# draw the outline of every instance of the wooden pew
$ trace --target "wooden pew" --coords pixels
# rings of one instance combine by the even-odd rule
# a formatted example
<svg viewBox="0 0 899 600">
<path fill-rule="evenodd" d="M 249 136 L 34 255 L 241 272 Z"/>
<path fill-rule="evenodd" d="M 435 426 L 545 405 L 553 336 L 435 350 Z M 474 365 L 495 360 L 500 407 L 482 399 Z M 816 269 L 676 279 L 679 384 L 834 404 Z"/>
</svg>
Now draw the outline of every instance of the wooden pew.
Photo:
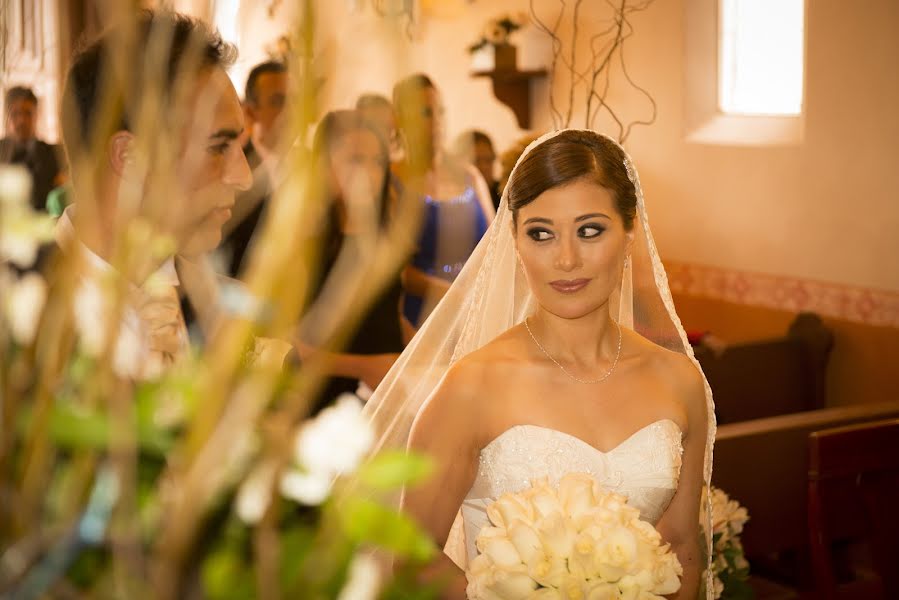
<svg viewBox="0 0 899 600">
<path fill-rule="evenodd" d="M 713 485 L 722 489 L 748 509 L 750 519 L 741 535 L 746 554 L 755 571 L 805 589 L 812 587 L 808 565 L 807 488 L 809 464 L 808 447 L 809 434 L 818 430 L 899 416 L 899 401 L 824 409 L 723 425 L 718 429 L 714 454 Z"/>
</svg>

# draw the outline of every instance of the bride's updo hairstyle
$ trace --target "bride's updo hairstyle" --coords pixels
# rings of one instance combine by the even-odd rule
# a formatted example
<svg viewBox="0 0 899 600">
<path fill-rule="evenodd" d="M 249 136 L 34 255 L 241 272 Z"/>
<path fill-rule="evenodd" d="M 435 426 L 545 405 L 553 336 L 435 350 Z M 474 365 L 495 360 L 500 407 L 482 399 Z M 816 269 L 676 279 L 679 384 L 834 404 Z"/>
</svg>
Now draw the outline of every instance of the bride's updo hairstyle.
<svg viewBox="0 0 899 600">
<path fill-rule="evenodd" d="M 616 208 L 624 223 L 625 230 L 630 231 L 633 227 L 637 205 L 635 186 L 629 178 L 625 164 L 625 154 L 618 145 L 603 136 L 591 132 L 571 130 L 560 133 L 531 150 L 518 166 L 508 182 L 508 204 L 513 216 L 513 223 L 517 226 L 518 211 L 532 202 L 545 191 L 579 181 L 591 181 L 609 190 L 614 196 Z"/>
</svg>

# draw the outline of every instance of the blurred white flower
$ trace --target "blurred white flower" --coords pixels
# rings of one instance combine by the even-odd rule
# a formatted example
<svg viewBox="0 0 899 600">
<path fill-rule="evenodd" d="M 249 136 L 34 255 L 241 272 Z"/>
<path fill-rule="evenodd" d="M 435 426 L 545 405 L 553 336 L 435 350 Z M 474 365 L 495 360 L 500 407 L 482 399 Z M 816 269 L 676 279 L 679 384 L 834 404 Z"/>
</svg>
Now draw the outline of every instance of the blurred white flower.
<svg viewBox="0 0 899 600">
<path fill-rule="evenodd" d="M 31 188 L 31 177 L 27 169 L 23 166 L 19 165 L 6 164 L 0 166 L 0 206 L 4 211 L 10 208 L 20 208 L 28 204 Z"/>
<path fill-rule="evenodd" d="M 75 289 L 73 306 L 75 330 L 78 334 L 83 349 L 89 356 L 98 357 L 103 352 L 109 325 L 109 314 L 112 309 L 112 301 L 101 280 L 91 277 L 84 277 Z M 146 339 L 139 320 L 134 312 L 126 308 L 118 332 L 113 351 L 113 371 L 122 378 L 143 379 L 154 378 L 162 372 L 163 366 L 149 354 Z"/>
<path fill-rule="evenodd" d="M 375 558 L 368 554 L 360 553 L 354 557 L 349 567 L 347 581 L 338 596 L 337 600 L 375 600 L 378 596 L 381 587 L 382 579 L 380 568 Z"/>
<path fill-rule="evenodd" d="M 292 469 L 285 472 L 280 479 L 279 486 L 280 491 L 284 496 L 302 504 L 313 506 L 318 505 L 326 500 L 330 492 L 333 479 L 330 475 L 319 473 L 305 473 Z"/>
<path fill-rule="evenodd" d="M 74 324 L 84 350 L 91 356 L 97 356 L 102 352 L 107 330 L 106 318 L 108 306 L 99 283 L 93 279 L 85 278 L 80 283 L 75 290 L 73 308 Z"/>
<path fill-rule="evenodd" d="M 374 434 L 369 421 L 362 415 L 362 402 L 353 394 L 342 394 L 336 401 L 334 405 L 324 410 L 315 418 L 303 425 L 298 432 L 294 444 L 294 465 L 283 473 L 279 482 L 279 489 L 284 496 L 303 504 L 316 505 L 326 501 L 336 477 L 354 472 L 374 441 Z"/>
<path fill-rule="evenodd" d="M 31 184 L 30 174 L 23 167 L 16 165 L 0 166 L 0 235 L 0 260 L 10 262 L 22 268 L 28 268 L 35 262 L 39 246 L 53 238 L 54 226 L 53 220 L 48 214 L 35 212 L 28 202 Z"/>
<path fill-rule="evenodd" d="M 42 311 L 46 301 L 47 293 L 47 285 L 42 276 L 36 273 L 27 273 L 19 279 L 11 281 L 5 301 L 5 315 L 14 340 L 21 345 L 30 345 L 34 339 Z"/>
<path fill-rule="evenodd" d="M 362 413 L 362 402 L 353 394 L 342 394 L 334 405 L 324 410 L 314 419 L 302 427 L 295 442 L 295 460 L 308 472 L 319 474 L 342 475 L 353 472 L 370 448 L 374 440 L 374 433 L 369 421 Z"/>
<path fill-rule="evenodd" d="M 261 519 L 270 504 L 272 487 L 275 471 L 273 463 L 263 463 L 255 468 L 243 482 L 238 490 L 235 507 L 238 516 L 245 524 L 254 525 Z"/>
</svg>

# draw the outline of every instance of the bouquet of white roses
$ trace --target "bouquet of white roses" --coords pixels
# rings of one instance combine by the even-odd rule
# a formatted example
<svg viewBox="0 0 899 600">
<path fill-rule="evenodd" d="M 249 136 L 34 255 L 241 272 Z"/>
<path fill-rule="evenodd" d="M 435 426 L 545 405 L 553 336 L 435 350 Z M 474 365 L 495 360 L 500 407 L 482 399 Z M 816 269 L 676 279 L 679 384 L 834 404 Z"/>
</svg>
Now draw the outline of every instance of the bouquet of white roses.
<svg viewBox="0 0 899 600">
<path fill-rule="evenodd" d="M 652 525 L 640 519 L 639 510 L 627 505 L 626 497 L 602 489 L 590 475 L 567 474 L 555 488 L 544 479 L 533 481 L 531 487 L 519 493 L 503 495 L 486 509 L 492 525 L 482 529 L 476 541 L 479 554 L 468 567 L 468 598 L 485 600 L 524 598 L 546 599 L 581 598 L 592 600 L 625 597 L 656 598 L 676 592 L 680 586 L 681 566 L 677 558 Z"/>
<path fill-rule="evenodd" d="M 749 519 L 747 510 L 736 501 L 731 499 L 722 489 L 711 487 L 711 500 L 713 549 L 712 568 L 714 576 L 714 598 L 722 598 L 735 599 L 752 597 L 747 581 L 749 572 L 749 564 L 745 559 L 742 545 L 739 537 L 745 524 Z M 708 507 L 708 491 L 703 487 L 703 500 L 701 506 Z"/>
</svg>

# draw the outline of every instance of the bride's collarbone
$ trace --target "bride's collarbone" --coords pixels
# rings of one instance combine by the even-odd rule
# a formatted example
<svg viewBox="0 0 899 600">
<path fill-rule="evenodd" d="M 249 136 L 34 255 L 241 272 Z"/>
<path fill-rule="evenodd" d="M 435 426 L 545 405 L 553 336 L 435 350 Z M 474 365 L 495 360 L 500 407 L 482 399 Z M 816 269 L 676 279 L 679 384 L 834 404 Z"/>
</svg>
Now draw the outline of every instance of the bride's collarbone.
<svg viewBox="0 0 899 600">
<path fill-rule="evenodd" d="M 511 429 L 523 426 L 531 426 L 554 431 L 579 439 L 601 451 L 616 447 L 653 424 L 669 420 L 683 432 L 686 426 L 686 414 L 672 387 L 653 377 L 634 380 L 623 376 L 616 380 L 612 378 L 600 384 L 583 384 L 550 377 L 528 377 L 485 385 L 482 390 L 491 401 L 485 402 L 480 424 L 481 432 L 479 436 L 481 449 Z"/>
</svg>

